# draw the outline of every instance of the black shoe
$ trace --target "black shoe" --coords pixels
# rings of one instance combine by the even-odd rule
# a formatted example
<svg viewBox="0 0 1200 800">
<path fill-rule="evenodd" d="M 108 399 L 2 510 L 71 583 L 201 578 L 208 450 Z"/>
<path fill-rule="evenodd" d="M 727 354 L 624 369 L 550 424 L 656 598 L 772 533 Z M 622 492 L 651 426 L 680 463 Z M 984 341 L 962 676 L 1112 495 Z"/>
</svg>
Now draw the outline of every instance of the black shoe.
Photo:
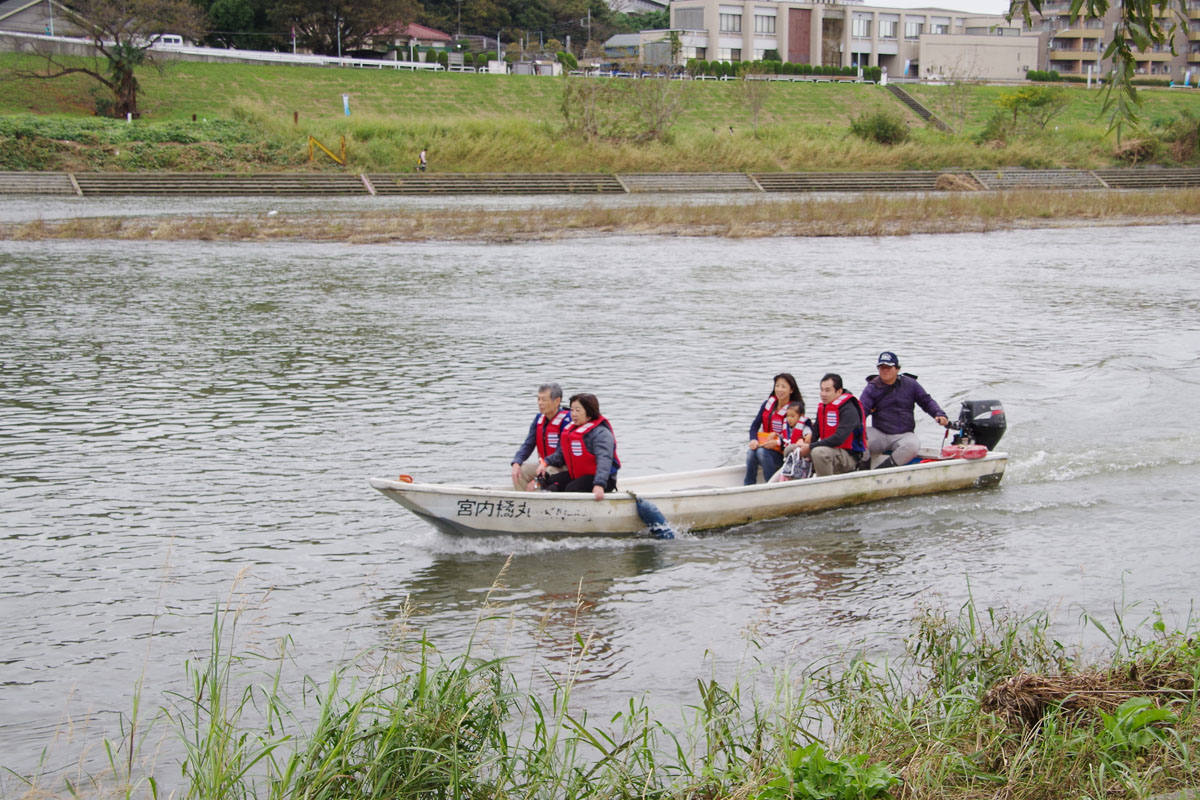
<svg viewBox="0 0 1200 800">
<path fill-rule="evenodd" d="M 883 469 L 897 466 L 892 457 L 888 456 L 885 460 L 879 463 L 874 469 Z"/>
</svg>

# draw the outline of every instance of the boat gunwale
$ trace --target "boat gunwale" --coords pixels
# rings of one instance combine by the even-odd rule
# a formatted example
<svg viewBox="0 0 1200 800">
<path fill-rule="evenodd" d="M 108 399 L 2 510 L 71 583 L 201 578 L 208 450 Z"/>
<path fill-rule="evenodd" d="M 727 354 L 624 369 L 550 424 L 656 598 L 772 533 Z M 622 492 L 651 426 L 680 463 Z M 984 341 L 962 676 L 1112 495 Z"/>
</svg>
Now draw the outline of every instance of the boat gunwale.
<svg viewBox="0 0 1200 800">
<path fill-rule="evenodd" d="M 671 490 L 636 491 L 637 496 L 649 500 L 762 491 L 784 488 L 795 488 L 843 481 L 852 482 L 880 476 L 942 468 L 960 463 L 971 464 L 1008 460 L 1007 452 L 989 452 L 985 457 L 978 459 L 951 458 L 873 470 L 864 470 L 827 476 L 813 476 L 802 480 L 723 487 L 683 488 Z M 597 503 L 589 493 L 537 492 L 460 484 L 411 483 L 381 478 L 369 478 L 370 485 L 381 492 L 418 493 L 460 496 L 464 495 L 528 499 L 535 497 L 562 502 Z M 689 476 L 702 476 L 742 469 L 738 464 L 722 467 L 676 473 L 637 476 L 629 480 L 664 478 L 669 477 L 683 479 Z M 603 501 L 631 502 L 634 498 L 628 491 L 619 489 L 606 495 Z"/>
</svg>

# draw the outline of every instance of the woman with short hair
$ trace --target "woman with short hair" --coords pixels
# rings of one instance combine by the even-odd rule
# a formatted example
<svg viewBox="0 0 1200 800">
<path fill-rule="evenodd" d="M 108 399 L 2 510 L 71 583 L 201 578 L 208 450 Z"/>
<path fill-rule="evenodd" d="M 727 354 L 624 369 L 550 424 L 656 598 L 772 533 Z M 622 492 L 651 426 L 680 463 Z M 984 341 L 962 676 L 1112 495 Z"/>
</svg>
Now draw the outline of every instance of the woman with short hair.
<svg viewBox="0 0 1200 800">
<path fill-rule="evenodd" d="M 593 394 L 578 394 L 570 397 L 571 422 L 563 431 L 559 441 L 559 449 L 545 460 L 548 466 L 561 467 L 565 466 L 567 470 L 545 477 L 544 487 L 550 491 L 583 492 L 591 491 L 596 500 L 602 500 L 607 492 L 616 491 L 616 475 L 621 465 L 616 450 L 615 434 L 610 423 L 601 415 L 598 400 Z M 545 469 L 539 469 L 539 474 L 545 474 Z"/>
</svg>

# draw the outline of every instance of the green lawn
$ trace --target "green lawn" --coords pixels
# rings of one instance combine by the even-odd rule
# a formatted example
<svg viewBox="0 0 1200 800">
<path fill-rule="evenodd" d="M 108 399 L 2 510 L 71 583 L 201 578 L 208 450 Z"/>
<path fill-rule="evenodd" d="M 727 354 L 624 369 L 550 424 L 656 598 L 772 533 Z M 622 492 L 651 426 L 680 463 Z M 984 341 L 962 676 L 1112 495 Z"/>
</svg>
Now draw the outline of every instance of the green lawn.
<svg viewBox="0 0 1200 800">
<path fill-rule="evenodd" d="M 912 85 L 904 87 L 912 96 L 932 110 L 958 131 L 971 134 L 982 129 L 990 116 L 998 109 L 997 100 L 1003 95 L 1014 91 L 1014 87 L 1002 86 L 969 86 L 966 93 L 951 86 Z M 1073 99 L 1065 111 L 1051 123 L 1061 128 L 1092 129 L 1107 130 L 1109 120 L 1101 113 L 1106 91 L 1098 88 L 1089 89 L 1078 84 L 1061 84 L 1062 89 Z M 1175 117 L 1186 111 L 1200 116 L 1200 89 L 1142 87 L 1137 90 L 1142 103 L 1141 117 L 1148 123 Z"/>
<path fill-rule="evenodd" d="M 345 136 L 350 169 L 390 171 L 411 170 L 417 151 L 428 146 L 434 171 L 816 171 L 1030 167 L 1096 168 L 1117 164 L 1114 136 L 1100 117 L 1101 93 L 1067 85 L 1075 101 L 1045 132 L 1025 133 L 1001 146 L 972 140 L 996 108 L 996 100 L 1013 87 L 975 86 L 962 87 L 912 86 L 910 91 L 959 132 L 950 136 L 928 128 L 884 89 L 873 85 L 777 82 L 771 85 L 756 133 L 737 81 L 686 83 L 691 101 L 665 141 L 584 140 L 563 134 L 561 78 L 183 62 L 141 73 L 143 117 L 130 127 L 98 133 L 89 128 L 99 85 L 79 75 L 52 81 L 12 78 L 12 68 L 37 65 L 32 57 L 0 53 L 0 116 L 10 119 L 0 130 L 0 169 L 129 170 L 203 170 L 336 169 L 335 164 L 306 161 L 310 134 L 334 146 Z M 852 117 L 883 110 L 904 117 L 913 132 L 909 142 L 891 147 L 856 139 L 848 130 Z M 1142 89 L 1146 122 L 1200 113 L 1200 90 Z M 233 127 L 183 129 L 193 119 L 227 123 Z M 50 119 L 74 121 L 79 133 L 50 124 Z M 351 117 L 343 116 L 342 94 L 350 95 Z"/>
<path fill-rule="evenodd" d="M 323 68 L 302 66 L 227 64 L 180 62 L 168 65 L 164 73 L 148 70 L 141 75 L 143 113 L 149 118 L 165 120 L 231 116 L 235 108 L 252 108 L 269 118 L 288 122 L 297 111 L 302 120 L 331 122 L 343 118 L 342 94 L 350 95 L 352 118 L 358 115 L 434 123 L 443 120 L 501 118 L 553 124 L 560 123 L 561 81 L 545 77 Z M 773 85 L 761 120 L 762 124 L 835 124 L 843 127 L 854 114 L 882 108 L 900 109 L 891 97 L 874 86 L 782 82 Z M 0 97 L 0 113 L 73 114 L 90 112 L 94 82 L 77 76 L 53 81 L 9 81 Z M 706 81 L 688 85 L 695 95 L 695 106 L 682 118 L 681 131 L 748 126 L 751 118 L 740 101 L 733 82 Z M 35 65 L 34 58 L 0 55 L 0 68 Z"/>
</svg>

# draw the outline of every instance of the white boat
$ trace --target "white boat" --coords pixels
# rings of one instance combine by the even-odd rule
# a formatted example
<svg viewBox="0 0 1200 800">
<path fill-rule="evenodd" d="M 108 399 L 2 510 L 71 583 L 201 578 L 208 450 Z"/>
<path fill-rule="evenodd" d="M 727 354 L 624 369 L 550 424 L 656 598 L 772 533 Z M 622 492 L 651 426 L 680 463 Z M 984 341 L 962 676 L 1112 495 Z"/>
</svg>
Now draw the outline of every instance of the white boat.
<svg viewBox="0 0 1200 800">
<path fill-rule="evenodd" d="M 1007 465 L 1007 453 L 991 452 L 977 459 L 949 458 L 922 452 L 930 461 L 898 467 L 799 480 L 743 486 L 744 466 L 735 466 L 679 473 L 618 479 L 618 490 L 597 502 L 590 493 L 520 492 L 510 488 L 431 484 L 372 478 L 371 485 L 444 533 L 459 535 L 581 535 L 602 536 L 642 534 L 647 529 L 629 492 L 653 503 L 676 530 L 700 531 L 894 498 L 998 485 Z"/>
</svg>

